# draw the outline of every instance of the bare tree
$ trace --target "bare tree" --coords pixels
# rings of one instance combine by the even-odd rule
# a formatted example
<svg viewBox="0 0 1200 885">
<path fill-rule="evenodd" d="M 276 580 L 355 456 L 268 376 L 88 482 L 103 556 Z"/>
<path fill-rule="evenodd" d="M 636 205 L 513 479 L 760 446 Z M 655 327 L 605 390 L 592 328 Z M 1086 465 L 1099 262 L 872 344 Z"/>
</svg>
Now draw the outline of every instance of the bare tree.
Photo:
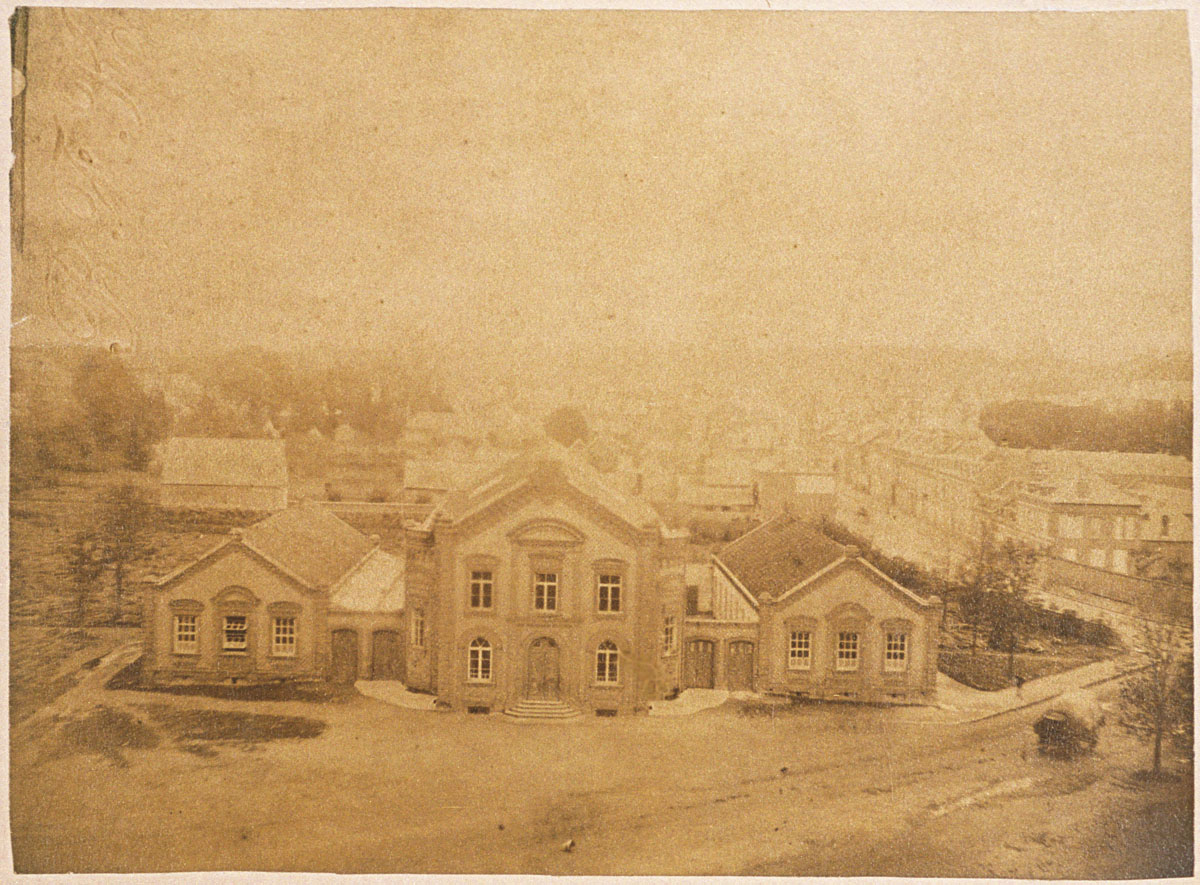
<svg viewBox="0 0 1200 885">
<path fill-rule="evenodd" d="M 1186 740 L 1192 717 L 1191 663 L 1187 633 L 1183 627 L 1152 612 L 1145 612 L 1139 619 L 1137 632 L 1133 642 L 1134 651 L 1144 665 L 1142 669 L 1126 680 L 1121 689 L 1121 722 L 1130 731 L 1153 741 L 1153 775 L 1161 773 L 1163 740 L 1169 736 Z"/>
</svg>

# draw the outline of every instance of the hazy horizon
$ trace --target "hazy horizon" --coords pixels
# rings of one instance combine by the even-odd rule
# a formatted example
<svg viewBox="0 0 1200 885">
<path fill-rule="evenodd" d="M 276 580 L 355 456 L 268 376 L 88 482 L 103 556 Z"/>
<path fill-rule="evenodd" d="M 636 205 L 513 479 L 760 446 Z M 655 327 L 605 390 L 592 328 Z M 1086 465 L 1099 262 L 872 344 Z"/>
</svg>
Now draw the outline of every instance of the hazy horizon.
<svg viewBox="0 0 1200 885">
<path fill-rule="evenodd" d="M 271 348 L 396 347 L 415 340 L 435 354 L 628 354 L 655 344 L 785 351 L 801 344 L 923 346 L 1112 357 L 1191 350 L 1190 65 L 1183 12 L 1063 13 L 576 12 L 408 10 L 139 11 L 34 8 L 30 17 L 25 99 L 25 244 L 14 263 L 14 343 L 122 340 L 157 350 L 260 344 Z"/>
</svg>

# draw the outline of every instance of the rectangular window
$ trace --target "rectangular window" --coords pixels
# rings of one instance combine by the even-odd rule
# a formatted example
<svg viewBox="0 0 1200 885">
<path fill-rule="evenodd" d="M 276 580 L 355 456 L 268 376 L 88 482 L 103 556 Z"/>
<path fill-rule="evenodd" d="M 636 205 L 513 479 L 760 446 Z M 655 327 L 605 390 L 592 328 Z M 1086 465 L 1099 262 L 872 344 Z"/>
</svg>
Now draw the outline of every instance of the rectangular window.
<svg viewBox="0 0 1200 885">
<path fill-rule="evenodd" d="M 854 671 L 858 669 L 859 636 L 857 632 L 839 632 L 838 637 L 836 667 L 837 671 Z"/>
<path fill-rule="evenodd" d="M 676 619 L 672 616 L 665 616 L 663 624 L 663 639 L 662 654 L 668 655 L 674 652 L 676 648 Z"/>
<path fill-rule="evenodd" d="M 425 618 L 422 610 L 418 609 L 414 609 L 412 617 L 412 644 L 414 648 L 423 648 L 425 643 Z"/>
<path fill-rule="evenodd" d="M 1078 551 L 1073 548 L 1065 548 L 1062 552 L 1063 558 L 1070 561 L 1075 562 L 1078 560 Z"/>
<path fill-rule="evenodd" d="M 539 611 L 557 611 L 558 573 L 536 573 L 534 608 Z"/>
<path fill-rule="evenodd" d="M 1161 515 L 1160 532 L 1160 537 L 1168 537 L 1170 530 L 1170 519 L 1169 515 Z"/>
<path fill-rule="evenodd" d="M 1102 548 L 1094 548 L 1089 553 L 1089 564 L 1094 567 L 1099 568 L 1105 568 L 1107 563 L 1107 558 L 1106 551 Z"/>
<path fill-rule="evenodd" d="M 1060 537 L 1071 538 L 1079 538 L 1083 536 L 1083 526 L 1081 517 L 1077 516 L 1061 515 L 1058 516 L 1059 529 L 1058 533 Z"/>
<path fill-rule="evenodd" d="M 272 640 L 272 655 L 286 657 L 294 657 L 296 653 L 296 619 L 292 617 L 278 617 L 273 619 Z"/>
<path fill-rule="evenodd" d="M 193 614 L 186 615 L 176 615 L 174 619 L 174 636 L 173 651 L 178 654 L 198 654 L 198 616 Z"/>
<path fill-rule="evenodd" d="M 907 633 L 887 633 L 885 639 L 884 671 L 902 671 L 906 669 L 907 657 Z"/>
<path fill-rule="evenodd" d="M 621 575 L 598 575 L 598 611 L 603 612 L 619 612 L 621 608 Z"/>
<path fill-rule="evenodd" d="M 1113 549 L 1113 557 L 1112 570 L 1119 573 L 1127 574 L 1129 570 L 1128 553 L 1125 549 Z"/>
<path fill-rule="evenodd" d="M 244 651 L 247 647 L 247 616 L 226 616 L 224 620 L 223 649 L 227 651 Z"/>
<path fill-rule="evenodd" d="M 1106 525 L 1107 521 L 1098 517 L 1092 517 L 1089 522 L 1089 536 L 1095 538 L 1101 538 L 1106 536 Z"/>
<path fill-rule="evenodd" d="M 806 670 L 811 668 L 811 653 L 812 649 L 811 638 L 811 633 L 806 631 L 792 631 L 790 635 L 788 662 L 789 669 L 800 670 Z"/>
<path fill-rule="evenodd" d="M 493 576 L 491 571 L 472 571 L 470 585 L 470 607 L 474 609 L 492 609 Z"/>
</svg>

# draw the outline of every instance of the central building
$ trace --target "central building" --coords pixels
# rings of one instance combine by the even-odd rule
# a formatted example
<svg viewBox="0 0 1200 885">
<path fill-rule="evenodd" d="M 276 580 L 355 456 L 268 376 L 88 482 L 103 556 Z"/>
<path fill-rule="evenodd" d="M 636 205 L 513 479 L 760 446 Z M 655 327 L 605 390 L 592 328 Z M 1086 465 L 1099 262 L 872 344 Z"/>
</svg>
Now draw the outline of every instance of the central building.
<svg viewBox="0 0 1200 885">
<path fill-rule="evenodd" d="M 452 492 L 421 527 L 408 535 L 409 686 L 433 690 L 451 708 L 477 711 L 559 706 L 587 712 L 627 713 L 662 695 L 667 678 L 661 670 L 662 624 L 682 606 L 678 593 L 667 594 L 659 578 L 665 564 L 681 555 L 683 539 L 669 533 L 654 510 L 605 486 L 588 467 L 565 453 L 557 456 L 538 455 L 514 461 L 466 491 Z"/>
</svg>

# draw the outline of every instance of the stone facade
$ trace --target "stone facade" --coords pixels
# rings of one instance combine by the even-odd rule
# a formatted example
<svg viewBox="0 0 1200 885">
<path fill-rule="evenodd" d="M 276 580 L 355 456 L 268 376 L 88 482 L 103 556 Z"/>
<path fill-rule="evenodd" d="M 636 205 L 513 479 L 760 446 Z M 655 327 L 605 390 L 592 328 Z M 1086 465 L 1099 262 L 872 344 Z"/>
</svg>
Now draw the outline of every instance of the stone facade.
<svg viewBox="0 0 1200 885">
<path fill-rule="evenodd" d="M 327 598 L 284 573 L 235 540 L 148 592 L 143 676 L 153 683 L 182 682 L 229 683 L 268 681 L 280 679 L 313 680 L 326 678 L 328 655 Z M 292 618 L 294 644 L 274 648 L 273 635 L 276 619 Z M 229 623 L 244 626 L 245 646 L 240 648 L 237 633 L 230 634 L 234 641 L 226 644 L 226 617 L 246 619 Z M 195 642 L 185 641 L 194 633 Z"/>
<path fill-rule="evenodd" d="M 432 633 L 431 685 L 450 708 L 504 709 L 524 699 L 558 699 L 579 709 L 629 712 L 663 693 L 659 643 L 662 607 L 658 581 L 664 540 L 659 526 L 650 521 L 640 524 L 592 497 L 550 462 L 517 479 L 495 500 L 460 516 L 444 511 L 431 520 L 425 537 L 413 540 L 427 546 L 428 565 L 419 578 L 410 564 L 410 598 L 414 606 L 424 583 Z"/>
<path fill-rule="evenodd" d="M 859 558 L 849 559 L 778 601 L 764 601 L 760 608 L 758 685 L 762 690 L 814 697 L 880 702 L 929 703 L 935 699 L 940 605 L 913 596 Z M 839 662 L 839 637 L 853 637 L 853 657 Z M 807 637 L 807 656 L 796 655 L 792 650 L 793 633 Z M 888 636 L 893 640 L 889 660 Z"/>
</svg>

